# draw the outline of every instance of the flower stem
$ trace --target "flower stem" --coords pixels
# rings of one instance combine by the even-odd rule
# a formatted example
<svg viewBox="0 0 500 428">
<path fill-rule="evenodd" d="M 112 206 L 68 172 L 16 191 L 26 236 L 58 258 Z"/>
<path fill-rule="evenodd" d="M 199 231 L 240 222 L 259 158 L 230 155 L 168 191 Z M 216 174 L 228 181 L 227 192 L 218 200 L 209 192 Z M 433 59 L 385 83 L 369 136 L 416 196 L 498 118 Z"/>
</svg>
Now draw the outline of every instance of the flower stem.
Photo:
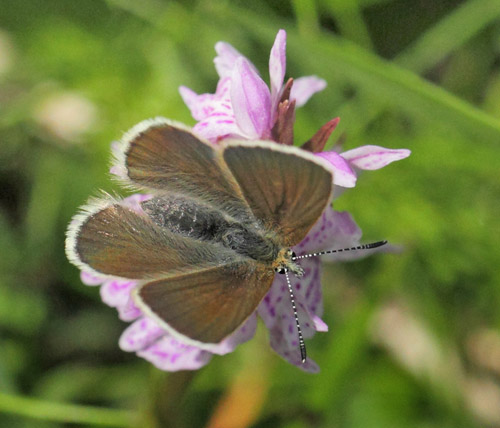
<svg viewBox="0 0 500 428">
<path fill-rule="evenodd" d="M 10 413 L 25 417 L 44 420 L 91 425 L 95 425 L 119 427 L 126 427 L 135 426 L 136 416 L 135 412 L 124 410 L 119 410 L 80 405 L 53 402 L 34 398 L 16 395 L 12 395 L 0 392 L 0 412 Z"/>
</svg>

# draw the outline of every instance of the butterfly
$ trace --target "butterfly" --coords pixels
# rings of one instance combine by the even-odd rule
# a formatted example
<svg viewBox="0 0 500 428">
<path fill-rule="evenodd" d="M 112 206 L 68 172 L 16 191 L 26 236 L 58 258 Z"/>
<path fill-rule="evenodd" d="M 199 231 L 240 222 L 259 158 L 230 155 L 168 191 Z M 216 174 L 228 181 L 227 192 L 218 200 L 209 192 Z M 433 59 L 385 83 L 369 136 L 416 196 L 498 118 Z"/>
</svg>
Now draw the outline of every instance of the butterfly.
<svg viewBox="0 0 500 428">
<path fill-rule="evenodd" d="M 121 180 L 127 186 L 152 194 L 151 198 L 141 203 L 142 213 L 132 210 L 111 197 L 92 199 L 73 219 L 67 231 L 66 250 L 69 260 L 78 267 L 96 274 L 139 280 L 139 285 L 134 291 L 134 300 L 140 309 L 173 335 L 190 344 L 206 349 L 220 342 L 240 327 L 255 310 L 270 288 L 277 273 L 292 273 L 300 277 L 303 273 L 291 248 L 301 242 L 331 201 L 333 188 L 333 175 L 325 161 L 301 149 L 268 141 L 225 140 L 215 145 L 196 136 L 184 125 L 162 117 L 141 122 L 124 135 L 116 155 L 115 168 L 123 173 Z M 298 327 L 300 331 L 292 293 L 292 301 Z"/>
</svg>

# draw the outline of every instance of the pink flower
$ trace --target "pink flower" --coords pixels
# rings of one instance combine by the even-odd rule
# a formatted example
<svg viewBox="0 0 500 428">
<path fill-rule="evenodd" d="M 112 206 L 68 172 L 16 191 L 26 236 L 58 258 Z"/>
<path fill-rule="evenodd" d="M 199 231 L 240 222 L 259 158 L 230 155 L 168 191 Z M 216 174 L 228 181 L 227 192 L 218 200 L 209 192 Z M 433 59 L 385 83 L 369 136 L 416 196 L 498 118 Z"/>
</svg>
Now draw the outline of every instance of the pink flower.
<svg viewBox="0 0 500 428">
<path fill-rule="evenodd" d="M 216 44 L 215 49 L 218 54 L 214 60 L 215 66 L 220 78 L 215 94 L 197 94 L 189 88 L 181 86 L 179 90 L 194 119 L 198 121 L 192 129 L 195 133 L 211 141 L 216 142 L 229 137 L 234 137 L 252 140 L 259 139 L 271 139 L 288 144 L 293 144 L 294 108 L 304 105 L 314 93 L 321 91 L 326 87 L 326 81 L 315 76 L 301 77 L 283 85 L 286 69 L 286 31 L 280 30 L 277 35 L 271 51 L 269 63 L 270 89 L 263 80 L 254 65 L 244 56 L 228 43 L 220 42 Z M 363 169 L 378 169 L 392 162 L 409 156 L 410 151 L 405 149 L 388 149 L 376 146 L 365 146 L 339 154 L 335 150 L 322 152 L 328 138 L 335 128 L 338 122 L 337 118 L 328 122 L 303 148 L 312 152 L 328 161 L 334 173 L 334 185 L 349 188 L 355 186 L 357 175 L 354 168 Z"/>
<path fill-rule="evenodd" d="M 252 140 L 259 139 L 270 139 L 273 126 L 276 121 L 277 108 L 284 89 L 284 80 L 286 68 L 286 34 L 285 30 L 280 30 L 272 47 L 269 62 L 270 89 L 260 76 L 255 67 L 250 61 L 230 45 L 224 42 L 217 43 L 215 49 L 218 54 L 214 61 L 220 79 L 215 94 L 204 94 L 198 95 L 191 89 L 181 86 L 179 90 L 194 119 L 198 121 L 192 130 L 197 134 L 209 140 L 214 142 L 227 137 L 238 137 Z M 326 85 L 325 81 L 315 76 L 309 76 L 294 80 L 289 98 L 299 106 L 304 105 L 313 94 L 324 89 Z"/>
<path fill-rule="evenodd" d="M 303 77 L 283 84 L 286 70 L 286 32 L 280 29 L 272 48 L 269 63 L 270 85 L 266 85 L 251 62 L 230 45 L 223 42 L 216 43 L 217 56 L 214 61 L 220 78 L 215 94 L 198 94 L 185 87 L 180 87 L 180 93 L 196 121 L 193 131 L 213 143 L 229 137 L 252 140 L 269 139 L 285 144 L 293 144 L 293 129 L 296 106 L 302 106 L 315 93 L 325 88 L 325 81 L 315 76 Z M 100 286 L 102 301 L 118 310 L 120 319 L 131 323 L 122 334 L 119 344 L 124 351 L 133 352 L 165 371 L 194 370 L 206 365 L 214 354 L 221 355 L 231 352 L 240 344 L 250 340 L 255 334 L 258 315 L 270 331 L 270 342 L 272 349 L 289 362 L 308 372 L 316 372 L 320 369 L 311 357 L 302 364 L 298 343 L 298 337 L 285 276 L 277 275 L 269 291 L 251 317 L 234 332 L 217 345 L 204 349 L 182 342 L 145 315 L 134 303 L 131 292 L 138 284 L 134 281 L 113 278 L 101 279 L 83 270 L 80 277 L 84 283 L 91 286 Z M 404 149 L 390 149 L 368 145 L 341 153 L 334 151 L 322 152 L 326 142 L 338 123 L 338 117 L 325 124 L 302 148 L 328 161 L 334 173 L 334 182 L 337 186 L 354 187 L 357 179 L 356 169 L 372 170 L 381 168 L 394 161 L 407 157 L 411 153 Z M 335 211 L 328 206 L 301 243 L 293 248 L 297 256 L 329 249 L 358 246 L 361 237 L 361 230 L 348 213 Z M 321 284 L 321 260 L 316 257 L 299 260 L 306 274 L 301 278 L 290 277 L 295 296 L 298 315 L 304 337 L 309 339 L 317 332 L 325 332 L 329 328 L 322 319 L 323 307 Z M 150 196 L 137 194 L 121 201 L 128 207 L 146 215 L 139 204 Z M 325 256 L 322 260 L 337 261 L 363 257 L 367 254 L 357 251 Z M 110 172 L 121 177 L 127 172 L 116 167 Z"/>
</svg>

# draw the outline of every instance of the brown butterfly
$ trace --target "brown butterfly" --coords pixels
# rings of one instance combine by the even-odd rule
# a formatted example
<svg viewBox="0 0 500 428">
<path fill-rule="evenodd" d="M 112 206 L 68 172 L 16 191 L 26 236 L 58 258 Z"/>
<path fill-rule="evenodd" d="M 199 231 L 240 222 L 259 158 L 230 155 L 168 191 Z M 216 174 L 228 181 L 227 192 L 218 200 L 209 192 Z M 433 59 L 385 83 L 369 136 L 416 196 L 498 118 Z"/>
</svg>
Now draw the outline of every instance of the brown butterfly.
<svg viewBox="0 0 500 428">
<path fill-rule="evenodd" d="M 174 335 L 203 349 L 218 343 L 237 329 L 255 310 L 270 288 L 276 273 L 291 272 L 300 277 L 304 272 L 295 262 L 291 247 L 301 242 L 329 203 L 332 195 L 333 181 L 332 173 L 323 160 L 301 149 L 268 141 L 225 141 L 214 145 L 197 137 L 184 125 L 164 119 L 153 119 L 138 124 L 124 136 L 114 167 L 123 172 L 125 184 L 152 194 L 152 198 L 142 203 L 142 213 L 131 210 L 110 197 L 91 200 L 73 220 L 67 232 L 66 250 L 69 260 L 80 268 L 97 274 L 121 277 L 141 281 L 134 295 L 135 303 L 149 316 Z"/>
</svg>

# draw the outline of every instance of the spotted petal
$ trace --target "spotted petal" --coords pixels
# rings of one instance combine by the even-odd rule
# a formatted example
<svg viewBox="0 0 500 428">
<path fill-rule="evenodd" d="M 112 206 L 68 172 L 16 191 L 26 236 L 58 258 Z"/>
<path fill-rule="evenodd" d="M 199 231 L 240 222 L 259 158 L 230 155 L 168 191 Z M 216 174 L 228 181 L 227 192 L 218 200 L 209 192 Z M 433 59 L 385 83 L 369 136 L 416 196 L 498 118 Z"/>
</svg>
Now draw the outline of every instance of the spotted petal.
<svg viewBox="0 0 500 428">
<path fill-rule="evenodd" d="M 133 321 L 143 315 L 142 311 L 136 306 L 132 296 L 130 296 L 126 304 L 122 306 L 118 306 L 116 309 L 118 310 L 119 318 L 124 321 L 128 322 Z"/>
<path fill-rule="evenodd" d="M 127 280 L 116 278 L 112 279 L 106 280 L 100 288 L 101 299 L 108 305 L 117 309 L 120 317 L 123 321 L 130 321 L 134 320 L 142 315 L 140 309 L 136 307 L 131 296 L 132 290 L 136 287 L 137 283 L 136 281 Z"/>
<path fill-rule="evenodd" d="M 127 304 L 131 292 L 136 286 L 138 282 L 130 280 L 115 279 L 111 279 L 104 282 L 100 289 L 101 298 L 108 306 L 115 307 L 123 306 Z"/>
<path fill-rule="evenodd" d="M 231 79 L 225 78 L 219 81 L 215 94 L 203 94 L 199 95 L 188 88 L 180 86 L 179 90 L 181 95 L 186 104 L 190 109 L 192 115 L 198 122 L 193 128 L 193 132 L 202 137 L 210 141 L 215 142 L 227 136 L 241 136 L 241 132 L 235 122 L 234 114 L 231 102 L 230 95 Z"/>
<path fill-rule="evenodd" d="M 307 254 L 323 250 L 332 249 L 345 248 L 359 245 L 362 234 L 361 230 L 348 212 L 342 212 L 334 211 L 331 207 L 327 207 L 320 218 L 312 228 L 304 240 L 298 245 L 294 249 L 297 255 Z M 322 261 L 354 260 L 363 257 L 366 252 L 359 252 L 349 252 L 337 253 L 330 255 L 324 255 L 320 257 Z"/>
<path fill-rule="evenodd" d="M 232 114 L 230 95 L 231 80 L 227 78 L 219 80 L 215 94 L 211 94 L 207 93 L 198 95 L 195 92 L 188 88 L 183 86 L 179 87 L 179 93 L 190 110 L 194 119 L 198 121 L 202 120 L 217 112 L 223 112 Z"/>
<path fill-rule="evenodd" d="M 210 352 L 202 350 L 194 346 L 184 344 L 170 335 L 166 334 L 146 348 L 137 352 L 137 355 L 145 359 L 150 362 L 158 368 L 167 371 L 192 370 L 196 370 L 207 364 L 210 360 L 212 355 Z"/>
<path fill-rule="evenodd" d="M 129 352 L 134 352 L 142 350 L 150 346 L 158 339 L 166 334 L 165 330 L 161 327 L 153 320 L 150 318 L 143 316 L 126 328 L 122 334 L 119 341 L 119 345 L 122 350 Z"/>
<path fill-rule="evenodd" d="M 285 360 L 303 370 L 310 373 L 318 373 L 320 369 L 316 362 L 308 356 L 306 362 L 302 364 L 300 351 L 298 347 L 290 348 L 284 334 L 283 330 L 278 326 L 270 330 L 270 336 L 271 340 L 270 343 L 273 350 L 285 359 Z"/>
<path fill-rule="evenodd" d="M 270 342 L 273 349 L 283 357 L 294 364 L 307 371 L 315 371 L 318 367 L 313 363 L 303 366 L 300 358 L 297 328 L 292 308 L 288 287 L 284 276 L 277 276 L 270 290 L 259 306 L 258 312 L 271 333 Z M 327 331 L 327 327 L 320 317 L 322 313 L 322 296 L 320 279 L 321 273 L 321 265 L 318 259 L 305 259 L 301 264 L 305 271 L 304 277 L 298 278 L 290 275 L 290 280 L 294 293 L 298 316 L 304 338 L 310 338 L 318 331 Z"/>
<path fill-rule="evenodd" d="M 235 122 L 234 116 L 222 113 L 216 113 L 197 123 L 193 128 L 193 132 L 197 135 L 206 139 L 214 143 L 224 138 L 232 136 L 233 137 L 244 137 L 240 129 Z"/>
<path fill-rule="evenodd" d="M 320 316 L 322 313 L 322 298 L 320 282 L 321 271 L 319 260 L 311 258 L 300 262 L 305 271 L 304 277 L 298 278 L 294 276 L 290 276 L 290 281 L 294 292 L 298 315 L 304 337 L 310 337 L 314 335 L 316 323 L 312 318 L 316 315 Z M 298 346 L 297 332 L 287 284 L 285 276 L 280 275 L 275 278 L 270 290 L 261 303 L 258 308 L 258 312 L 264 321 L 267 327 L 271 329 L 277 325 L 284 331 L 284 337 L 290 348 Z"/>
</svg>

